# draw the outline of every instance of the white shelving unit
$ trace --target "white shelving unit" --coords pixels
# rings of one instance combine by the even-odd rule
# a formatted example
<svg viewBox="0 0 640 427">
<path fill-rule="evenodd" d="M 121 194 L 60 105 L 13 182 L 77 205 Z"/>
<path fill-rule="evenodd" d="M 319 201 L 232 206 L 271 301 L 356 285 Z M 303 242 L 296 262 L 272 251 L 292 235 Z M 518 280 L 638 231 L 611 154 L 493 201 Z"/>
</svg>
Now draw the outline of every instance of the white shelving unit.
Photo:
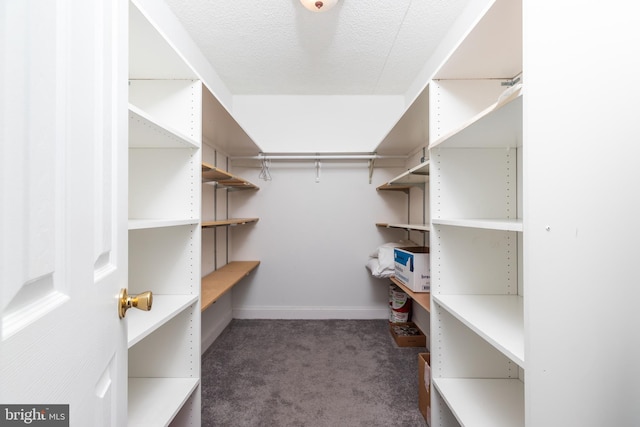
<svg viewBox="0 0 640 427">
<path fill-rule="evenodd" d="M 500 379 L 479 379 L 435 378 L 433 382 L 434 387 L 445 399 L 448 406 L 455 409 L 453 414 L 460 425 L 467 426 L 490 427 L 517 427 L 524 426 L 524 392 L 522 382 L 518 380 Z M 500 402 L 499 408 L 495 405 L 496 401 Z"/>
<path fill-rule="evenodd" d="M 431 263 L 439 267 L 432 270 L 431 338 L 433 387 L 432 400 L 432 425 L 440 427 L 471 426 L 524 426 L 524 380 L 526 368 L 524 306 L 526 295 L 522 271 L 524 230 L 522 218 L 523 180 L 523 120 L 521 3 L 517 1 L 496 0 L 449 58 L 429 85 L 430 93 L 431 225 Z M 479 69 L 473 62 L 485 52 L 494 59 L 496 67 L 484 63 Z M 510 49 L 500 45 L 508 41 Z"/>
<path fill-rule="evenodd" d="M 129 141 L 129 294 L 134 295 L 149 290 L 153 292 L 152 311 L 129 310 L 127 314 L 129 355 L 128 359 L 128 426 L 200 425 L 200 258 L 201 108 L 202 84 L 165 37 L 141 8 L 134 2 L 130 3 Z"/>
<path fill-rule="evenodd" d="M 429 147 L 434 148 L 445 142 L 448 148 L 460 148 L 489 147 L 503 148 L 516 147 L 514 136 L 521 132 L 522 126 L 522 97 L 521 84 L 518 83 L 503 92 L 498 100 L 490 106 L 445 135 L 438 138 Z"/>
<path fill-rule="evenodd" d="M 197 295 L 154 295 L 153 304 L 153 309 L 148 313 L 136 311 L 128 313 L 129 320 L 128 337 L 128 344 L 129 348 L 136 344 L 170 320 L 178 314 L 192 305 L 198 300 Z"/>
<path fill-rule="evenodd" d="M 170 227 L 184 225 L 197 225 L 199 220 L 195 219 L 134 219 L 128 221 L 128 229 L 131 230 L 153 228 Z"/>
<path fill-rule="evenodd" d="M 387 193 L 389 198 L 399 203 L 405 201 L 400 197 L 394 196 L 393 193 L 404 193 L 406 197 L 406 220 L 378 222 L 374 224 L 379 228 L 402 230 L 406 232 L 406 238 L 419 243 L 424 246 L 429 246 L 430 216 L 429 198 L 430 176 L 430 161 L 428 156 L 429 134 L 429 91 L 427 85 L 413 101 L 405 113 L 376 148 L 375 152 L 380 155 L 399 156 L 406 156 L 406 160 L 403 166 L 407 169 L 384 184 L 379 185 L 376 189 L 381 195 Z M 431 301 L 429 293 L 414 293 L 392 276 L 391 281 L 410 295 L 414 303 L 413 308 L 412 320 L 426 333 L 430 330 L 430 311 Z M 375 166 L 392 166 L 391 162 L 376 162 Z"/>
<path fill-rule="evenodd" d="M 402 230 L 406 232 L 406 238 L 419 243 L 423 246 L 429 246 L 430 217 L 429 210 L 430 162 L 427 149 L 429 142 L 429 113 L 429 91 L 426 87 L 414 101 L 403 116 L 376 149 L 377 153 L 384 155 L 395 155 L 408 156 L 405 165 L 407 169 L 387 182 L 380 185 L 375 189 L 381 194 L 402 193 L 406 196 L 406 221 L 390 222 L 376 222 L 376 226 L 380 228 Z M 413 299 L 413 309 L 411 321 L 415 322 L 426 334 L 430 327 L 431 298 L 429 293 L 414 293 L 394 277 L 390 277 L 391 282 L 398 286 Z M 403 202 L 402 198 L 390 195 L 399 202 Z M 429 347 L 429 339 L 426 346 Z"/>
<path fill-rule="evenodd" d="M 426 160 L 395 177 L 391 180 L 377 187 L 377 191 L 399 191 L 407 194 L 407 207 L 408 217 L 411 218 L 411 204 L 412 196 L 411 192 L 414 188 L 422 191 L 422 223 L 386 223 L 380 222 L 375 225 L 379 227 L 403 229 L 409 231 L 428 232 L 430 228 L 426 211 L 425 200 L 428 196 L 429 170 L 429 160 Z"/>
<path fill-rule="evenodd" d="M 376 188 L 379 191 L 387 190 L 388 191 L 407 191 L 412 186 L 423 185 L 429 181 L 429 160 L 427 160 L 411 168 L 386 183 Z"/>
<path fill-rule="evenodd" d="M 482 218 L 468 219 L 446 219 L 434 218 L 431 223 L 438 225 L 448 225 L 460 227 L 464 227 L 486 229 L 512 231 L 523 231 L 523 224 L 521 219 L 486 219 Z"/>
<path fill-rule="evenodd" d="M 200 145 L 194 140 L 169 126 L 163 124 L 155 118 L 134 105 L 129 104 L 129 125 L 130 147 L 136 147 L 140 148 L 144 147 L 187 148 L 196 148 Z"/>
<path fill-rule="evenodd" d="M 146 412 L 129 410 L 129 425 L 160 426 L 168 426 L 167 420 L 173 420 L 187 401 L 186 397 L 193 395 L 199 385 L 199 380 L 192 378 L 130 378 L 128 383 L 129 393 L 129 408 L 148 408 Z"/>
<path fill-rule="evenodd" d="M 225 170 L 204 162 L 202 162 L 202 184 L 213 183 L 213 206 L 204 206 L 203 217 L 217 216 L 218 190 L 223 190 L 226 198 L 222 201 L 225 207 L 224 219 L 202 220 L 202 230 L 214 230 L 219 227 L 225 228 L 225 234 L 219 236 L 215 233 L 211 236 L 203 235 L 203 244 L 212 246 L 215 252 L 218 248 L 218 241 L 224 243 L 225 255 L 225 263 L 219 267 L 216 265 L 218 260 L 214 255 L 215 270 L 203 275 L 201 283 L 201 308 L 203 312 L 209 308 L 220 298 L 254 270 L 261 263 L 257 261 L 229 261 L 226 255 L 230 243 L 229 228 L 258 222 L 260 218 L 229 218 L 228 199 L 229 192 L 251 190 L 256 191 L 260 188 L 243 178 L 233 175 Z"/>
<path fill-rule="evenodd" d="M 441 295 L 433 297 L 434 302 L 446 310 L 461 322 L 521 367 L 524 367 L 524 334 L 523 311 L 523 298 L 516 295 Z"/>
<path fill-rule="evenodd" d="M 427 224 L 423 225 L 421 224 L 414 224 L 392 223 L 375 223 L 379 227 L 390 228 L 394 228 L 401 229 L 409 231 L 420 231 L 424 232 L 430 230 L 430 226 Z"/>
<path fill-rule="evenodd" d="M 250 196 L 260 188 L 246 179 L 229 172 L 229 155 L 251 154 L 256 155 L 261 152 L 251 139 L 208 90 L 203 92 L 203 133 L 202 192 L 203 196 L 202 223 L 202 250 L 203 254 L 201 288 L 201 309 L 207 326 L 211 326 L 213 330 L 221 331 L 231 319 L 231 310 L 230 297 L 218 303 L 231 289 L 257 268 L 260 262 L 256 260 L 244 261 L 230 259 L 229 252 L 232 245 L 232 229 L 237 227 L 252 226 L 260 220 L 256 217 L 231 217 L 231 198 Z M 203 335 L 212 335 L 203 329 Z M 210 342 L 213 338 L 204 338 Z"/>
</svg>

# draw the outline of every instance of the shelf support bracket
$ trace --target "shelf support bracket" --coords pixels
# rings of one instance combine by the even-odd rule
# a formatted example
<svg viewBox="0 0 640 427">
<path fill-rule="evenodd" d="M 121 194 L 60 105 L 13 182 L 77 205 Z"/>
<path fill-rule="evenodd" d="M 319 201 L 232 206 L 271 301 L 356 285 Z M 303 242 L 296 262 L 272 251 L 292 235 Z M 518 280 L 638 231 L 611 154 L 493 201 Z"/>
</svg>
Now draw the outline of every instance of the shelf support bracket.
<svg viewBox="0 0 640 427">
<path fill-rule="evenodd" d="M 501 86 L 506 86 L 511 87 L 518 83 L 521 79 L 520 76 L 518 76 L 512 79 L 513 80 L 501 82 Z"/>
<path fill-rule="evenodd" d="M 372 178 L 374 169 L 375 158 L 373 158 L 369 160 L 369 166 L 368 164 L 369 172 L 369 184 L 373 183 L 372 182 Z"/>
</svg>

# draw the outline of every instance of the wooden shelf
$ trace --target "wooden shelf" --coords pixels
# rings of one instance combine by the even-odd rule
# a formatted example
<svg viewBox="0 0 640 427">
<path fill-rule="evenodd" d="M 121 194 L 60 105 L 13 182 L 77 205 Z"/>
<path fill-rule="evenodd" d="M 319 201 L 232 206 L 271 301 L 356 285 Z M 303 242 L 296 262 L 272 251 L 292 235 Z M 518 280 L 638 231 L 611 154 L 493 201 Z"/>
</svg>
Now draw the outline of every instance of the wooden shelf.
<svg viewBox="0 0 640 427">
<path fill-rule="evenodd" d="M 514 148 L 522 145 L 522 127 L 523 107 L 521 87 L 516 87 L 510 95 L 501 99 L 452 131 L 434 141 L 429 147 L 431 149 L 436 147 L 457 148 Z"/>
<path fill-rule="evenodd" d="M 128 348 L 130 348 L 169 321 L 192 304 L 197 301 L 198 295 L 155 295 L 154 293 L 153 298 L 152 310 L 148 311 L 132 310 L 127 311 L 128 339 Z"/>
<path fill-rule="evenodd" d="M 414 301 L 428 312 L 430 312 L 430 292 L 426 292 L 418 293 L 412 291 L 408 288 L 396 278 L 392 276 L 390 279 L 392 282 L 398 286 L 411 297 Z"/>
<path fill-rule="evenodd" d="M 394 178 L 390 181 L 377 187 L 377 191 L 399 191 L 408 192 L 412 187 L 425 184 L 429 179 L 429 160 L 428 160 L 408 170 L 402 174 Z"/>
<path fill-rule="evenodd" d="M 221 226 L 233 226 L 240 225 L 257 222 L 260 218 L 233 218 L 229 219 L 220 220 L 212 221 L 202 221 L 202 228 L 209 228 Z"/>
<path fill-rule="evenodd" d="M 443 308 L 521 367 L 524 368 L 524 330 L 523 297 L 514 295 L 434 295 L 434 302 Z"/>
<path fill-rule="evenodd" d="M 434 378 L 433 382 L 436 389 L 444 399 L 461 426 L 488 427 L 524 427 L 524 387 L 523 382 L 517 379 L 480 379 L 458 378 Z"/>
<path fill-rule="evenodd" d="M 431 222 L 435 225 L 442 225 L 462 227 L 495 230 L 510 231 L 523 232 L 523 224 L 522 219 L 449 219 L 433 218 Z"/>
<path fill-rule="evenodd" d="M 399 191 L 403 192 L 408 193 L 413 186 L 412 185 L 394 184 L 388 183 L 386 183 L 381 185 L 376 188 L 377 191 Z"/>
<path fill-rule="evenodd" d="M 140 426 L 168 426 L 199 384 L 199 378 L 128 378 L 128 425 L 133 427 Z"/>
<path fill-rule="evenodd" d="M 401 224 L 381 223 L 376 223 L 376 226 L 386 228 L 395 228 L 409 230 L 426 232 L 424 231 L 430 231 L 430 226 L 427 224 Z"/>
<path fill-rule="evenodd" d="M 129 148 L 198 148 L 199 144 L 191 138 L 172 128 L 163 124 L 136 106 L 129 104 Z"/>
<path fill-rule="evenodd" d="M 202 165 L 202 182 L 215 182 L 220 186 L 235 190 L 258 190 L 259 187 L 242 178 L 233 175 L 221 169 L 203 162 Z"/>
<path fill-rule="evenodd" d="M 215 302 L 230 289 L 259 265 L 260 261 L 235 261 L 227 264 L 221 268 L 209 274 L 202 278 L 201 303 L 201 311 L 205 310 Z"/>
</svg>

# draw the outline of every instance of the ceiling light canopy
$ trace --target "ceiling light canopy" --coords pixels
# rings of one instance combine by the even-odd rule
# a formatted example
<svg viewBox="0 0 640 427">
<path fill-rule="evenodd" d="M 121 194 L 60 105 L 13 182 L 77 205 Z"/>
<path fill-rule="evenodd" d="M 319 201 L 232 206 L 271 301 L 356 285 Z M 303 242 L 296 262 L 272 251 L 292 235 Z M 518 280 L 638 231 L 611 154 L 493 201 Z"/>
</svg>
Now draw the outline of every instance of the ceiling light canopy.
<svg viewBox="0 0 640 427">
<path fill-rule="evenodd" d="M 313 12 L 323 12 L 328 10 L 332 8 L 336 4 L 338 0 L 300 0 L 303 6 L 307 9 Z"/>
</svg>

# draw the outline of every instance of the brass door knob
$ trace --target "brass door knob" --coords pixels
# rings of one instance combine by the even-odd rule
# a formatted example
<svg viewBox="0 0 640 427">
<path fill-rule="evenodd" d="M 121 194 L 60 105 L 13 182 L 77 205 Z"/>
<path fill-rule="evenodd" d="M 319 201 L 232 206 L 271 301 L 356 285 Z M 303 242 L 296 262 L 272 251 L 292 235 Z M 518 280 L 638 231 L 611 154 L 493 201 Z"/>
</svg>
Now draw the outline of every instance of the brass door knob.
<svg viewBox="0 0 640 427">
<path fill-rule="evenodd" d="M 129 296 L 126 288 L 122 288 L 120 292 L 119 297 L 118 313 L 120 318 L 124 318 L 127 310 L 133 307 L 142 310 L 147 311 L 151 310 L 152 306 L 153 296 L 151 291 L 144 292 L 137 295 Z"/>
</svg>

